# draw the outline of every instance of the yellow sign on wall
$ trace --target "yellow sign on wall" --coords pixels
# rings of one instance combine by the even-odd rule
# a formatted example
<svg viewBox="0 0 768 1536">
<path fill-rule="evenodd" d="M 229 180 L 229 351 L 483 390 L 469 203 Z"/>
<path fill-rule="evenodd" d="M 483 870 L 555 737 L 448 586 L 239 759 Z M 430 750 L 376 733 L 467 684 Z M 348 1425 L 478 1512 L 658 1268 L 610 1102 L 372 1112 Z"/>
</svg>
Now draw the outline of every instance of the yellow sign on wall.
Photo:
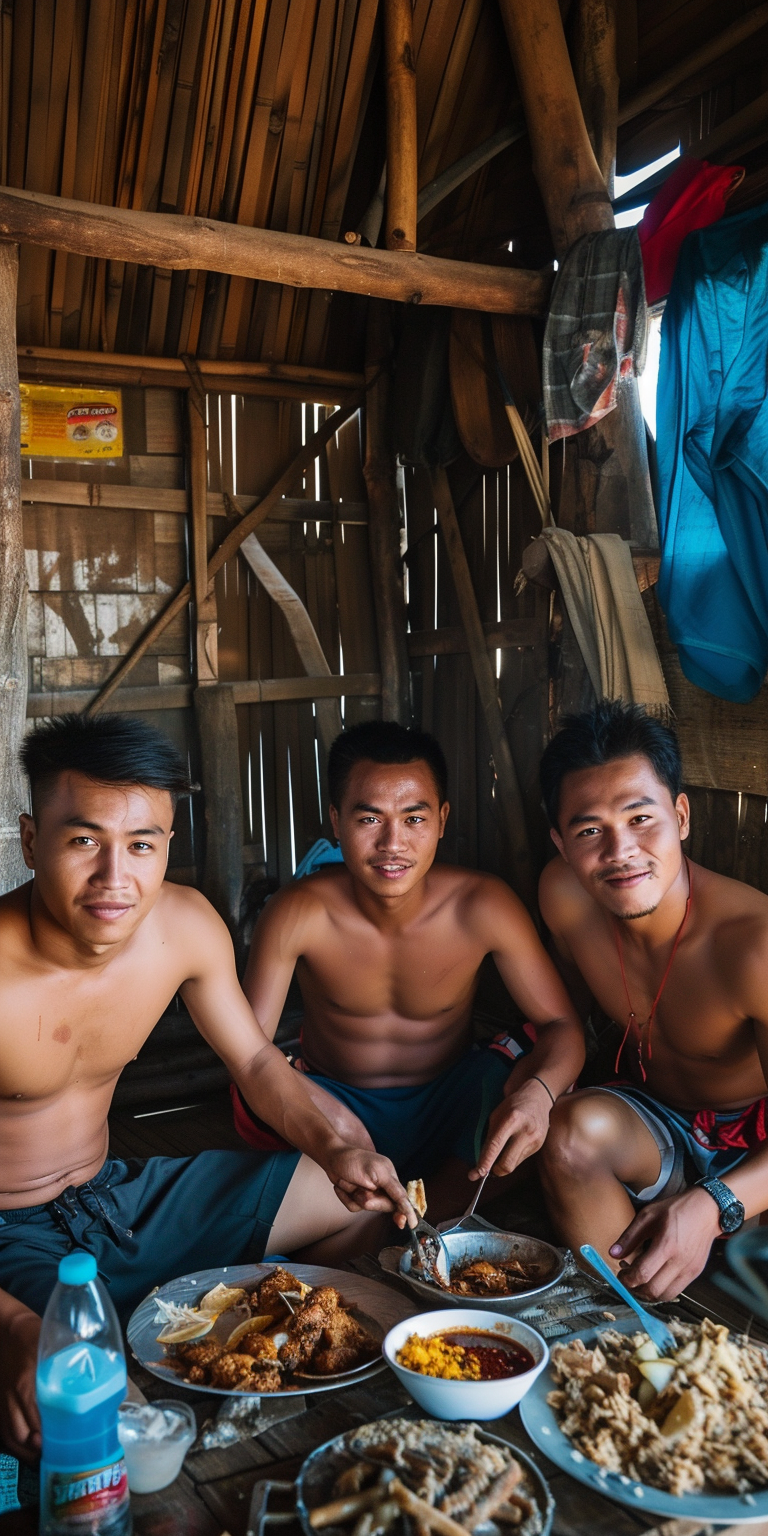
<svg viewBox="0 0 768 1536">
<path fill-rule="evenodd" d="M 123 456 L 123 432 L 121 391 L 117 389 L 70 388 L 22 383 L 20 387 L 21 399 L 21 452 L 23 456 L 62 459 L 114 459 Z"/>
</svg>

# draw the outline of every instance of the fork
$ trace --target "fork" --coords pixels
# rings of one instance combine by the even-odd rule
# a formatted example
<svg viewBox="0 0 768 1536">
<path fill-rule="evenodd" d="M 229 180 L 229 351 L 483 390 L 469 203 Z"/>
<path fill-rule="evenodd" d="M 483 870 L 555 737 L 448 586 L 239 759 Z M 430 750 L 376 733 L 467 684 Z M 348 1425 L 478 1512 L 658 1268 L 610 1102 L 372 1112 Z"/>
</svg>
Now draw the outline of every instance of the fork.
<svg viewBox="0 0 768 1536">
<path fill-rule="evenodd" d="M 421 1217 L 416 1227 L 410 1230 L 410 1239 L 414 1254 L 421 1269 L 426 1278 L 431 1279 L 443 1289 L 449 1289 L 450 1259 L 447 1248 L 439 1231 Z"/>
<path fill-rule="evenodd" d="M 580 1248 L 580 1253 L 622 1299 L 634 1310 L 647 1334 L 664 1356 L 672 1355 L 678 1347 L 678 1343 L 674 1335 L 662 1320 L 651 1315 L 623 1284 L 602 1257 L 592 1245 L 584 1244 Z"/>
<path fill-rule="evenodd" d="M 448 1219 L 438 1224 L 436 1231 L 441 1234 L 445 1235 L 453 1233 L 462 1229 L 464 1223 L 470 1219 L 473 1215 L 489 1173 L 486 1173 L 477 1184 L 474 1195 L 467 1209 L 462 1216 L 456 1219 Z"/>
</svg>

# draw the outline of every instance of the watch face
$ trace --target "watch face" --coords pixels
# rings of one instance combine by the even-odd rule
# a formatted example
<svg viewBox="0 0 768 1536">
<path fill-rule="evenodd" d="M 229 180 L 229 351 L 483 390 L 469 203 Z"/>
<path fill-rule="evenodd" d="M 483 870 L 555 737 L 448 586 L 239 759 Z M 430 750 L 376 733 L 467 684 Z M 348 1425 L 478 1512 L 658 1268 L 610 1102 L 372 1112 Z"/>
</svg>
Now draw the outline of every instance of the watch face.
<svg viewBox="0 0 768 1536">
<path fill-rule="evenodd" d="M 738 1201 L 734 1202 L 721 1211 L 720 1220 L 721 1230 L 727 1233 L 730 1233 L 736 1230 L 743 1224 L 745 1213 L 744 1207 L 742 1203 Z"/>
</svg>

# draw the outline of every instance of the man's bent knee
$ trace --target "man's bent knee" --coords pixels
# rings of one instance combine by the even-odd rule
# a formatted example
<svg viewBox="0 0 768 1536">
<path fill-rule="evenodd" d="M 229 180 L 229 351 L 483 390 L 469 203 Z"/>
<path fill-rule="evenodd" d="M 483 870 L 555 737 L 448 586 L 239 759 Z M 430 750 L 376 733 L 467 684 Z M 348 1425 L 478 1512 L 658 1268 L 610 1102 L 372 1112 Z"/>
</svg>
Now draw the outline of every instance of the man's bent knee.
<svg viewBox="0 0 768 1536">
<path fill-rule="evenodd" d="M 618 1129 L 610 1104 L 604 1095 L 603 1094 L 569 1095 L 558 1100 L 552 1111 L 547 1138 L 540 1154 L 542 1172 L 545 1178 L 576 1181 L 586 1179 L 610 1160 L 610 1147 L 615 1147 Z"/>
</svg>

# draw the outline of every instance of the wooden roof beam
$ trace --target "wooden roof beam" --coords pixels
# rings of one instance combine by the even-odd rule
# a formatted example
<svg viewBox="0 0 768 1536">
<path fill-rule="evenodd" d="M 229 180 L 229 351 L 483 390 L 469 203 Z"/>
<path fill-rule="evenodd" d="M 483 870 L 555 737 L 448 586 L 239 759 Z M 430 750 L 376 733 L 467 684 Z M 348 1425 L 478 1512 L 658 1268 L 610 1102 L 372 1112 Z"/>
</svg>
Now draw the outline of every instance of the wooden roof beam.
<svg viewBox="0 0 768 1536">
<path fill-rule="evenodd" d="M 19 371 L 23 379 L 37 382 L 97 384 L 188 389 L 191 377 L 181 358 L 135 354 L 119 354 L 94 351 L 24 345 L 18 348 Z M 358 392 L 364 384 L 364 374 L 285 363 L 196 359 L 203 387 L 208 391 L 254 394 L 276 398 L 297 398 L 323 404 L 341 404 L 349 394 Z"/>
<path fill-rule="evenodd" d="M 552 279 L 551 273 L 511 269 L 431 257 L 415 252 L 373 250 L 304 236 L 198 218 L 134 211 L 81 202 L 6 187 L 0 189 L 0 238 L 93 257 L 180 270 L 214 271 L 301 288 L 340 291 L 407 302 L 473 309 L 485 312 L 535 315 L 545 313 Z"/>
</svg>

